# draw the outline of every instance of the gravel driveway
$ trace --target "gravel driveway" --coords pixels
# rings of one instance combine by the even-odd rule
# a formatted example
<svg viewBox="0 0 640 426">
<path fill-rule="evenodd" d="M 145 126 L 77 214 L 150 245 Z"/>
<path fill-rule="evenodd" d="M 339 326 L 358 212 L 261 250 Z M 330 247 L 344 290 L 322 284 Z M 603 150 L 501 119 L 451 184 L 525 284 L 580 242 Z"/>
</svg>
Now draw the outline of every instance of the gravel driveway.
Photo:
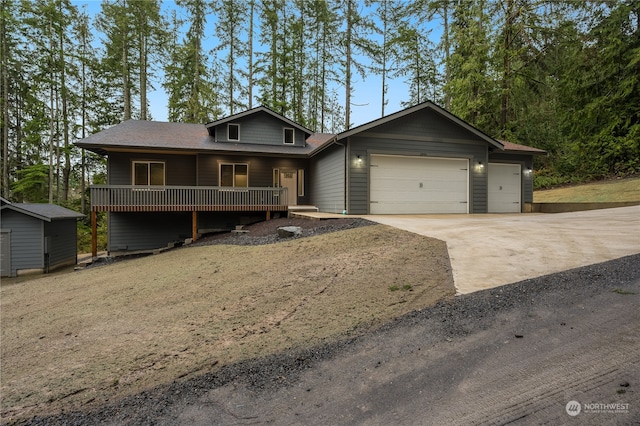
<svg viewBox="0 0 640 426">
<path fill-rule="evenodd" d="M 179 382 L 119 401 L 93 413 L 68 413 L 54 418 L 32 419 L 29 424 L 162 424 L 166 425 L 255 424 L 540 424 L 637 424 L 640 420 L 640 254 L 462 296 L 407 315 L 371 333 L 329 345 L 231 365 L 218 372 Z M 566 405 L 574 400 L 581 404 L 582 412 L 575 418 L 566 413 Z M 604 404 L 610 412 L 597 412 Z"/>
</svg>

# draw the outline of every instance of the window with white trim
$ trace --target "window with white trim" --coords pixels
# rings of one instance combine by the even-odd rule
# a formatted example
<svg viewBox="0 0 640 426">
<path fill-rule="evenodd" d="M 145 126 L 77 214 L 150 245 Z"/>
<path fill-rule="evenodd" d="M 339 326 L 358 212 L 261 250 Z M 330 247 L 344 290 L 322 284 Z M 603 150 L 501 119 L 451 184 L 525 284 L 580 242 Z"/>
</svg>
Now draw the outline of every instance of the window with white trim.
<svg viewBox="0 0 640 426">
<path fill-rule="evenodd" d="M 133 161 L 132 166 L 132 185 L 145 186 L 165 186 L 165 163 L 156 161 Z"/>
<path fill-rule="evenodd" d="M 283 143 L 288 145 L 292 145 L 295 144 L 295 130 L 292 128 L 284 128 L 283 131 Z"/>
<path fill-rule="evenodd" d="M 240 139 L 240 125 L 238 124 L 233 124 L 229 123 L 227 127 L 228 133 L 228 140 L 231 141 L 239 141 Z"/>
<path fill-rule="evenodd" d="M 233 187 L 248 187 L 248 164 L 244 163 L 224 163 L 220 165 L 220 186 Z"/>
</svg>

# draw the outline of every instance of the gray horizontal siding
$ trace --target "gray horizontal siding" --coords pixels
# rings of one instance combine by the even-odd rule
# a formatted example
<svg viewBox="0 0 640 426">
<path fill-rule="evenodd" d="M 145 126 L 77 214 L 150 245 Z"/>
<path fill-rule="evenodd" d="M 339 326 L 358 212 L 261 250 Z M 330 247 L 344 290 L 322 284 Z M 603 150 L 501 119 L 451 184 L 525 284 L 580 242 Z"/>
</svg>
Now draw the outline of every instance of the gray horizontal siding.
<svg viewBox="0 0 640 426">
<path fill-rule="evenodd" d="M 18 270 L 29 269 L 40 269 L 44 268 L 44 258 L 43 254 L 44 242 L 43 237 L 44 233 L 43 226 L 43 221 L 21 213 L 6 209 L 2 211 L 2 226 L 3 230 L 11 230 L 11 275 L 15 276 Z"/>
<path fill-rule="evenodd" d="M 487 143 L 483 141 L 467 140 L 441 141 L 425 140 L 432 138 L 428 134 L 421 137 L 414 136 L 404 139 L 395 132 L 391 138 L 386 138 L 380 133 L 380 129 L 375 129 L 375 133 L 364 133 L 350 139 L 349 173 L 349 214 L 367 214 L 369 210 L 369 155 L 374 154 L 381 154 L 454 158 L 465 158 L 469 160 L 470 213 L 481 213 L 487 211 L 487 182 L 486 178 L 487 150 Z M 481 170 L 474 166 L 481 162 L 485 163 L 485 168 Z M 358 154 L 363 160 L 362 164 L 357 161 Z M 457 133 L 453 130 L 449 136 Z M 416 123 L 418 128 L 420 123 Z M 408 124 L 405 128 L 409 128 Z"/>
<path fill-rule="evenodd" d="M 53 268 L 59 265 L 71 264 L 75 264 L 77 260 L 77 224 L 75 219 L 70 220 L 59 220 L 50 222 L 45 222 L 44 227 L 45 237 L 48 238 L 49 252 L 49 267 Z"/>
<path fill-rule="evenodd" d="M 475 134 L 459 126 L 455 123 L 436 112 L 430 109 L 423 109 L 370 129 L 367 133 L 380 133 L 392 138 L 413 137 L 425 138 L 426 137 L 436 140 L 462 140 L 482 142 L 486 144 L 486 142 Z"/>
<path fill-rule="evenodd" d="M 345 210 L 345 173 L 344 146 L 336 145 L 327 149 L 312 159 L 310 166 L 310 187 L 312 195 L 311 203 L 324 212 L 339 213 Z"/>
<path fill-rule="evenodd" d="M 240 124 L 240 141 L 232 141 L 229 143 L 246 143 L 262 145 L 284 145 L 284 128 L 292 128 L 292 126 L 265 112 L 258 113 L 243 117 L 237 120 L 222 124 L 215 127 L 215 138 L 217 142 L 228 142 L 228 124 Z M 294 127 L 295 144 L 290 146 L 304 146 L 306 137 L 303 131 Z"/>
</svg>

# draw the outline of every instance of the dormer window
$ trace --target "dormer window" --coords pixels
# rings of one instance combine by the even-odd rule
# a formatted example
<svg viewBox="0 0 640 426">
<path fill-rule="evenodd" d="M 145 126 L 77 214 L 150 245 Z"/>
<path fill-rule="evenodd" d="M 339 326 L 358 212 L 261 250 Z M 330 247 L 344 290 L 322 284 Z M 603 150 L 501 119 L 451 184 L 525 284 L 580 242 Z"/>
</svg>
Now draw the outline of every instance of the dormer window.
<svg viewBox="0 0 640 426">
<path fill-rule="evenodd" d="M 291 145 L 295 144 L 295 132 L 293 128 L 284 128 L 283 140 L 284 144 Z"/>
<path fill-rule="evenodd" d="M 240 139 L 240 125 L 238 124 L 228 124 L 228 140 L 231 141 L 239 141 Z"/>
</svg>

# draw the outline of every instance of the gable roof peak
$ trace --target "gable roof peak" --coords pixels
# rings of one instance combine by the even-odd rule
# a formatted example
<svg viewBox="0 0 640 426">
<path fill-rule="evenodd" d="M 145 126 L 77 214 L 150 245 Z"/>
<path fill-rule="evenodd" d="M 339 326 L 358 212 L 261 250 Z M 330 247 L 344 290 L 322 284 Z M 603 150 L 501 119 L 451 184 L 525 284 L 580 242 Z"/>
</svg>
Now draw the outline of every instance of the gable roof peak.
<svg viewBox="0 0 640 426">
<path fill-rule="evenodd" d="M 207 130 L 218 125 L 226 123 L 261 112 L 266 113 L 288 124 L 289 125 L 298 129 L 309 135 L 314 133 L 313 131 L 278 113 L 263 105 L 249 109 L 208 123 L 204 124 Z"/>
<path fill-rule="evenodd" d="M 502 143 L 486 134 L 469 123 L 458 117 L 440 106 L 429 100 L 407 108 L 358 126 L 343 132 L 338 135 L 338 139 L 343 139 L 378 126 L 408 115 L 424 109 L 430 109 L 451 121 L 461 127 L 469 131 L 500 150 L 504 149 Z"/>
</svg>

